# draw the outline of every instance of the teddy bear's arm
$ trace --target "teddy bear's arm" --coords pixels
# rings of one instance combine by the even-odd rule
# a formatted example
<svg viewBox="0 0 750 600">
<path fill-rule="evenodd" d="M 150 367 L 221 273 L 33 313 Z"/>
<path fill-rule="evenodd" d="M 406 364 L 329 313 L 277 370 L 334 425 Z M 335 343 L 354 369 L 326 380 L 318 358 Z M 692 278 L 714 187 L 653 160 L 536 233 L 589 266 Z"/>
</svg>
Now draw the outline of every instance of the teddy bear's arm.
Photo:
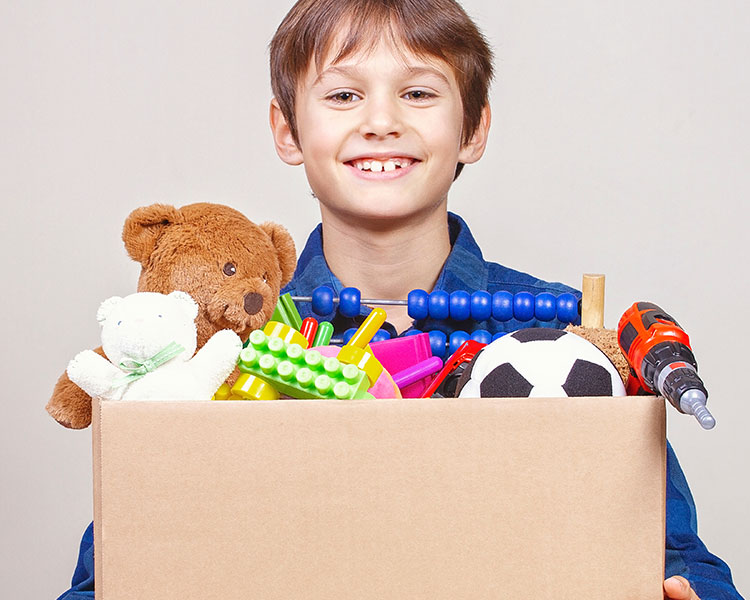
<svg viewBox="0 0 750 600">
<path fill-rule="evenodd" d="M 211 384 L 215 383 L 214 390 L 218 388 L 234 370 L 242 347 L 242 341 L 234 331 L 224 329 L 214 334 L 189 362 L 192 370 L 203 377 L 210 378 Z"/>
<path fill-rule="evenodd" d="M 67 374 L 72 381 L 91 396 L 95 397 L 112 396 L 112 385 L 116 378 L 122 377 L 123 372 L 106 359 L 91 350 L 84 350 L 75 356 L 70 362 L 67 368 Z"/>
</svg>

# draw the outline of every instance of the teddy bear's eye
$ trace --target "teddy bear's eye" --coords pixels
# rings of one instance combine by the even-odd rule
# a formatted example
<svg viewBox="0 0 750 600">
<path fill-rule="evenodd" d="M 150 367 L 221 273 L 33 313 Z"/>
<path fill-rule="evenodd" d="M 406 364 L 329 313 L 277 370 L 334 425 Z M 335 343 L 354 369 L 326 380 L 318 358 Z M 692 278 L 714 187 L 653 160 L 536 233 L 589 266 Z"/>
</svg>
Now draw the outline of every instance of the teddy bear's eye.
<svg viewBox="0 0 750 600">
<path fill-rule="evenodd" d="M 262 278 L 264 283 L 267 283 L 268 281 L 268 273 L 266 272 L 265 271 Z"/>
<path fill-rule="evenodd" d="M 228 276 L 232 276 L 236 274 L 236 267 L 233 263 L 229 262 L 224 265 L 223 270 L 224 274 Z"/>
</svg>

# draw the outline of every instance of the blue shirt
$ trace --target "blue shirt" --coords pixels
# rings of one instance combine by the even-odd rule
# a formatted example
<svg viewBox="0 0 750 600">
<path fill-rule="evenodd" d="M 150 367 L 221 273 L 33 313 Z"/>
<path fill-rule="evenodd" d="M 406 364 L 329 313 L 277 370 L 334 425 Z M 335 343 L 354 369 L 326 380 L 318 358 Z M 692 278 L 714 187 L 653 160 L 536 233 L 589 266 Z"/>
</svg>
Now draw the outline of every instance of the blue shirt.
<svg viewBox="0 0 750 600">
<path fill-rule="evenodd" d="M 701 600 L 743 600 L 733 584 L 729 567 L 721 559 L 709 552 L 698 536 L 695 504 L 683 472 L 671 445 L 667 444 L 666 529 L 665 577 L 680 575 L 688 580 Z M 485 260 L 466 223 L 456 215 L 449 213 L 449 226 L 452 249 L 434 288 L 448 292 L 484 290 L 490 293 L 504 290 L 513 293 L 528 291 L 534 294 L 549 292 L 556 295 L 569 291 L 580 298 L 580 293 L 560 283 L 549 283 L 526 274 Z M 316 287 L 327 284 L 338 295 L 343 286 L 336 276 L 329 269 L 323 254 L 322 229 L 320 224 L 311 234 L 299 258 L 296 272 L 292 280 L 282 291 L 301 296 L 310 296 Z M 93 526 L 89 525 L 82 539 L 78 562 L 70 589 L 57 600 L 78 600 L 94 598 L 94 559 Z M 520 322 L 515 320 L 501 322 L 490 319 L 484 322 L 472 324 L 471 329 L 486 329 L 493 333 L 534 326 L 564 327 L 565 323 L 557 321 L 541 322 L 535 320 Z M 339 333 L 349 327 L 357 324 L 358 319 L 347 320 L 333 314 L 326 316 L 314 315 L 309 304 L 302 304 L 298 307 L 302 317 L 312 316 L 333 321 Z M 414 323 L 414 327 L 423 330 L 440 329 L 448 333 L 460 327 L 466 328 L 468 324 L 449 320 L 438 322 L 428 319 Z M 362 316 L 370 311 L 363 306 Z"/>
</svg>

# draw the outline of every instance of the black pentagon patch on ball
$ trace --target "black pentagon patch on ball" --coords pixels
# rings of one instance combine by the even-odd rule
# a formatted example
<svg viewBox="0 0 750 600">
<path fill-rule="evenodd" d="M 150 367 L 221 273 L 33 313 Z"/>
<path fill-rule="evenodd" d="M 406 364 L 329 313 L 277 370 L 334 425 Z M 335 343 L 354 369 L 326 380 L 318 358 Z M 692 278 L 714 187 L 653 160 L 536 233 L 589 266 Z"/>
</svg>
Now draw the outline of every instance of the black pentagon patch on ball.
<svg viewBox="0 0 750 600">
<path fill-rule="evenodd" d="M 480 384 L 480 397 L 495 397 L 499 398 L 508 397 L 528 397 L 533 387 L 510 363 L 503 363 L 491 371 L 487 376 L 483 378 Z"/>
<path fill-rule="evenodd" d="M 553 341 L 568 334 L 564 331 L 559 329 L 549 328 L 543 328 L 529 328 L 519 330 L 509 335 L 522 343 L 537 341 Z"/>
<path fill-rule="evenodd" d="M 562 387 L 569 397 L 606 396 L 612 396 L 612 380 L 611 375 L 607 369 L 598 364 L 581 359 L 577 359 L 570 370 L 567 378 Z"/>
</svg>

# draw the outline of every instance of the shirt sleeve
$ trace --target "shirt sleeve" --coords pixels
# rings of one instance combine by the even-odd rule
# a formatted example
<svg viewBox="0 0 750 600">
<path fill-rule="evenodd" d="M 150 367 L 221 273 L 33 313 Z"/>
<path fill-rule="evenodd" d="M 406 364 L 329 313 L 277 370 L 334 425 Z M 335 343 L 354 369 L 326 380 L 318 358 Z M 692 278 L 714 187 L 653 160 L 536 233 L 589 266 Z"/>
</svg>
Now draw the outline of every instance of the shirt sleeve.
<svg viewBox="0 0 750 600">
<path fill-rule="evenodd" d="M 93 521 L 87 528 L 82 537 L 79 553 L 78 560 L 71 584 L 71 588 L 60 596 L 57 600 L 91 600 L 95 598 L 94 587 L 94 552 Z"/>
<path fill-rule="evenodd" d="M 665 577 L 680 575 L 687 579 L 701 600 L 743 600 L 733 583 L 731 573 L 727 564 L 709 551 L 698 536 L 695 504 L 682 469 L 669 442 L 667 448 L 666 526 L 666 544 Z"/>
</svg>

